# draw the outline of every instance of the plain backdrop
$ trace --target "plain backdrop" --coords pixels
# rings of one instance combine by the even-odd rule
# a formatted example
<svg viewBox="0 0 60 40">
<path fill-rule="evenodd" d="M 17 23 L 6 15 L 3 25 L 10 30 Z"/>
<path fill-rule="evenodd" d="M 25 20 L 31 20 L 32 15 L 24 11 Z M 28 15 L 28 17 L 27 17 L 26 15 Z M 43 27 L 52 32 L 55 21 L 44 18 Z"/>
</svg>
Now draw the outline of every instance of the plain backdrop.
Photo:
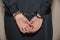
<svg viewBox="0 0 60 40">
<path fill-rule="evenodd" d="M 53 40 L 60 40 L 60 0 L 54 0 L 52 6 L 52 15 L 53 27 Z"/>
<path fill-rule="evenodd" d="M 4 10 L 3 5 L 1 0 L 0 1 L 0 40 L 6 40 L 4 27 Z"/>
<path fill-rule="evenodd" d="M 60 40 L 60 0 L 54 0 L 52 6 L 52 17 L 53 29 L 53 40 Z M 3 6 L 4 6 L 1 0 L 0 1 L 0 40 L 6 40 L 6 38 L 4 26 L 4 12 L 5 14 L 4 10 Z"/>
</svg>

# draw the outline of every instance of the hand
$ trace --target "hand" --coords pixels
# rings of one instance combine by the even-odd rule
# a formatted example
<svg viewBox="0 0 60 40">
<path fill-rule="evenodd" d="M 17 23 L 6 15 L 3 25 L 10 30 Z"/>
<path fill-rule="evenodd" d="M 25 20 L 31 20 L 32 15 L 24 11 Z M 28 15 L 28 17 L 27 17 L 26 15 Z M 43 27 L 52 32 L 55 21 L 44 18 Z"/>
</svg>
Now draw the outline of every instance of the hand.
<svg viewBox="0 0 60 40">
<path fill-rule="evenodd" d="M 30 31 L 32 33 L 34 33 L 38 31 L 41 27 L 43 22 L 43 19 L 41 19 L 35 16 L 35 17 L 32 18 L 30 22 L 31 23 L 31 27 L 32 27 Z"/>
<path fill-rule="evenodd" d="M 31 23 L 27 20 L 27 19 L 23 14 L 19 14 L 15 16 L 15 19 L 17 24 L 19 28 L 22 33 L 29 33 L 30 31 L 29 32 L 30 28 L 29 24 Z"/>
</svg>

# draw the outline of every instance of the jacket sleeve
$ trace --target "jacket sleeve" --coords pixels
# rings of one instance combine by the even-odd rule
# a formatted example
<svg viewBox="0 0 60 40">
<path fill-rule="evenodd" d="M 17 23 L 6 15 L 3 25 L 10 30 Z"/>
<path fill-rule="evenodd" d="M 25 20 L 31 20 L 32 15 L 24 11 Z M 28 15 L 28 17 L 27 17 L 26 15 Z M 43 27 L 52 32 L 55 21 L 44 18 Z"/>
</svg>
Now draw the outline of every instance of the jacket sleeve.
<svg viewBox="0 0 60 40">
<path fill-rule="evenodd" d="M 15 13 L 15 12 L 19 11 L 18 7 L 17 6 L 16 0 L 3 0 L 4 5 L 7 7 L 11 14 Z"/>
<path fill-rule="evenodd" d="M 50 11 L 51 13 L 51 8 L 52 0 L 44 0 L 41 4 L 40 8 L 40 12 L 39 15 L 41 15 L 44 19 L 49 13 Z"/>
</svg>

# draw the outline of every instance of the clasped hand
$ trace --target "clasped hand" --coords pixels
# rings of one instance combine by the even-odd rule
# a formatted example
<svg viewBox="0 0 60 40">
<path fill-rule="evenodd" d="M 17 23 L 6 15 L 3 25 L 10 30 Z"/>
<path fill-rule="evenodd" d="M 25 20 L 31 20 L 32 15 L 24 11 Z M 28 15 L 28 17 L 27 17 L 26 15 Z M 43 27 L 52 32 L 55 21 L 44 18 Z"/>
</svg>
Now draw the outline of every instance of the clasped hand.
<svg viewBox="0 0 60 40">
<path fill-rule="evenodd" d="M 29 21 L 23 14 L 19 14 L 15 16 L 15 19 L 19 29 L 22 33 L 34 33 L 38 31 L 41 27 L 42 25 L 43 19 L 41 19 L 35 16 Z"/>
</svg>

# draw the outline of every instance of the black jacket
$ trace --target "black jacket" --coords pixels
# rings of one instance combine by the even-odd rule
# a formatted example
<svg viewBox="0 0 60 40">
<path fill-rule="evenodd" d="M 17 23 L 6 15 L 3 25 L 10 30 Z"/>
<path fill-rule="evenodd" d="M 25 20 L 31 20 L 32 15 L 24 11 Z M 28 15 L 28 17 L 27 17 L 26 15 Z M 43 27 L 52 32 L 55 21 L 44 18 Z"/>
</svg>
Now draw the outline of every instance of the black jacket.
<svg viewBox="0 0 60 40">
<path fill-rule="evenodd" d="M 3 0 L 4 5 L 5 4 L 4 8 L 5 6 L 5 13 L 6 11 L 4 19 L 5 26 L 5 29 L 7 40 L 52 40 L 52 22 L 51 18 L 52 20 L 51 15 L 51 10 L 52 0 Z M 20 32 L 16 23 L 14 20 L 13 16 L 11 15 L 15 13 L 15 12 L 19 12 L 18 11 L 25 13 L 27 15 L 31 15 L 32 13 L 36 14 L 34 13 L 38 12 L 40 16 L 41 15 L 43 17 L 45 17 L 45 20 L 44 20 L 41 28 L 37 33 L 33 35 L 28 35 L 30 36 L 21 34 L 21 32 Z M 32 16 L 28 17 L 26 17 L 30 19 L 31 17 Z"/>
<path fill-rule="evenodd" d="M 12 14 L 13 14 L 18 11 L 23 12 L 28 15 L 32 15 L 30 14 L 37 12 L 42 16 L 44 17 L 48 14 L 50 14 L 48 13 L 52 10 L 51 9 L 52 0 L 3 0 L 4 3 L 6 8 L 8 9 L 5 11 L 9 11 L 11 15 Z"/>
</svg>

